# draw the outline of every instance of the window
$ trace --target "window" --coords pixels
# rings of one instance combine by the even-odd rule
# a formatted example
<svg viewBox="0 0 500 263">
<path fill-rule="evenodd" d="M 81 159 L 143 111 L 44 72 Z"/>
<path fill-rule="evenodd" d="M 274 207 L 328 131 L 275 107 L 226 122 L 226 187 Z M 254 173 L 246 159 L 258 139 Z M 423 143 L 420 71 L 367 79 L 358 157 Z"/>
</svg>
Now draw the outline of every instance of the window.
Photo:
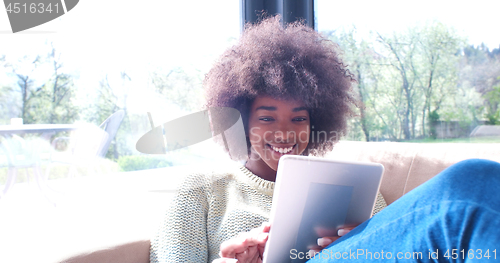
<svg viewBox="0 0 500 263">
<path fill-rule="evenodd" d="M 485 137 L 468 138 L 469 136 L 492 135 L 491 126 L 484 130 L 474 130 L 477 126 L 500 124 L 500 37 L 494 33 L 496 25 L 494 10 L 498 9 L 499 5 L 498 1 L 481 1 L 465 5 L 451 1 L 422 1 L 411 3 L 396 1 L 333 1 L 317 0 L 316 5 L 317 29 L 339 44 L 344 51 L 344 59 L 350 66 L 350 70 L 358 80 L 357 91 L 367 108 L 360 112 L 360 117 L 354 121 L 350 139 L 376 141 L 386 140 L 397 141 L 476 141 L 487 142 L 499 140 Z M 495 132 L 498 139 L 500 130 Z"/>
<path fill-rule="evenodd" d="M 203 145 L 181 150 L 171 156 L 155 156 L 141 155 L 135 148 L 135 144 L 140 137 L 151 129 L 146 112 L 151 112 L 155 126 L 201 109 L 203 103 L 202 80 L 213 62 L 240 34 L 239 1 L 226 0 L 213 2 L 208 1 L 143 1 L 139 4 L 121 1 L 91 2 L 81 2 L 65 15 L 37 27 L 13 34 L 9 33 L 10 27 L 6 13 L 0 11 L 3 21 L 0 28 L 3 32 L 0 43 L 0 125 L 9 125 L 12 118 L 22 118 L 25 124 L 71 124 L 84 122 L 98 125 L 114 112 L 124 110 L 125 116 L 106 156 L 114 170 L 134 170 L 189 163 L 194 160 L 201 161 L 214 155 L 208 154 Z M 57 137 L 67 136 L 67 133 L 59 133 L 51 137 L 50 141 Z M 62 151 L 67 145 L 61 142 L 58 146 Z"/>
</svg>

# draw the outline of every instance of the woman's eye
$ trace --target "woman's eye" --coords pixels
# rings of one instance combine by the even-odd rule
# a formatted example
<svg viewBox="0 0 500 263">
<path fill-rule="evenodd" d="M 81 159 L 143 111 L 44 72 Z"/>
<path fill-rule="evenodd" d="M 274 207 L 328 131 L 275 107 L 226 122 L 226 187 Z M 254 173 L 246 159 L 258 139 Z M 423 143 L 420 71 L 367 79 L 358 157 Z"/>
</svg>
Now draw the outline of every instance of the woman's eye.
<svg viewBox="0 0 500 263">
<path fill-rule="evenodd" d="M 293 121 L 302 122 L 300 121 L 304 121 L 307 119 L 304 117 L 297 117 L 299 118 L 294 118 Z"/>
<path fill-rule="evenodd" d="M 264 121 L 268 122 L 266 121 L 272 121 L 273 119 L 269 117 L 263 117 L 259 118 L 259 120 Z"/>
</svg>

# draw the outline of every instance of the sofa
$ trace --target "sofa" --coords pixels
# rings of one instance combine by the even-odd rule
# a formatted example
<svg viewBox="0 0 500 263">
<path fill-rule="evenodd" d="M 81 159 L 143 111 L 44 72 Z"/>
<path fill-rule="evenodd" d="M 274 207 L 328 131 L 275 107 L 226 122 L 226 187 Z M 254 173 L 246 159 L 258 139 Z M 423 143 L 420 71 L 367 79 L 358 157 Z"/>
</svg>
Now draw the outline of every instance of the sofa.
<svg viewBox="0 0 500 263">
<path fill-rule="evenodd" d="M 487 159 L 500 162 L 500 143 L 410 143 L 388 142 L 358 142 L 342 141 L 337 144 L 332 152 L 325 157 L 329 158 L 347 160 L 377 162 L 383 164 L 385 169 L 380 190 L 388 205 L 413 189 L 431 178 L 449 166 L 462 160 L 473 158 Z M 149 256 L 150 240 L 137 240 L 72 256 L 60 261 L 66 263 L 136 263 L 149 262 Z"/>
</svg>

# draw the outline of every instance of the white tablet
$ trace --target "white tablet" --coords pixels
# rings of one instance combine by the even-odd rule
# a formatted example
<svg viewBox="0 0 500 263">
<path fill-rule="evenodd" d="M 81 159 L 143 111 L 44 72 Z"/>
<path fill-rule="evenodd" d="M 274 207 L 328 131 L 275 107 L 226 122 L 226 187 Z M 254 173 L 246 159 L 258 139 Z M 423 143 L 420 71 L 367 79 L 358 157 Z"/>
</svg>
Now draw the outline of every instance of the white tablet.
<svg viewBox="0 0 500 263">
<path fill-rule="evenodd" d="M 309 249 L 317 247 L 317 239 L 321 237 L 336 236 L 338 228 L 344 225 L 358 224 L 370 219 L 379 189 L 384 168 L 381 164 L 373 163 L 338 161 L 315 157 L 284 155 L 279 162 L 270 218 L 271 228 L 263 257 L 263 263 L 300 262 L 304 262 L 309 259 L 308 254 Z"/>
</svg>

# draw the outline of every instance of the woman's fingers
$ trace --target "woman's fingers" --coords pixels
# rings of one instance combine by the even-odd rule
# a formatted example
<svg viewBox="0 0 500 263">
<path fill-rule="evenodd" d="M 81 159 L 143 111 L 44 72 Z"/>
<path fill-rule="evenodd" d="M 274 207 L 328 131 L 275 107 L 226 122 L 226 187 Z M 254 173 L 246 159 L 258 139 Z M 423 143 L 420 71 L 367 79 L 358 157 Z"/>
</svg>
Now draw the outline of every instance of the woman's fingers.
<svg viewBox="0 0 500 263">
<path fill-rule="evenodd" d="M 318 238 L 317 243 L 317 244 L 319 247 L 324 248 L 326 247 L 340 238 L 342 237 L 338 236 L 334 236 L 332 237 L 326 237 Z"/>
<path fill-rule="evenodd" d="M 238 262 L 250 262 L 254 263 L 255 262 L 259 262 L 260 256 L 258 252 L 257 246 L 252 246 L 242 253 L 240 253 L 236 254 L 236 259 L 238 259 Z"/>
<path fill-rule="evenodd" d="M 317 243 L 317 245 L 323 248 L 327 247 L 329 245 L 334 242 L 338 239 L 350 232 L 350 231 L 356 227 L 345 227 L 338 229 L 337 234 L 338 236 L 318 238 Z"/>
<path fill-rule="evenodd" d="M 248 259 L 251 262 L 260 262 L 257 260 L 261 259 L 261 255 L 263 254 L 264 248 L 268 238 L 270 227 L 270 222 L 264 222 L 260 227 L 253 229 L 249 232 L 240 233 L 237 237 L 233 238 L 222 243 L 220 247 L 220 251 L 219 256 L 222 258 L 236 258 L 240 259 L 240 262 L 247 262 Z"/>
<path fill-rule="evenodd" d="M 337 237 L 324 237 L 322 238 L 318 238 L 317 243 L 317 245 L 324 248 L 325 247 L 329 245 L 335 241 Z"/>
<path fill-rule="evenodd" d="M 344 228 L 340 228 L 337 232 L 338 236 L 342 237 L 343 236 L 350 232 L 351 230 L 355 228 L 356 227 L 342 227 Z"/>
<path fill-rule="evenodd" d="M 250 246 L 244 251 L 240 253 L 236 253 L 234 258 L 228 258 L 226 257 L 215 260 L 211 263 L 232 263 L 236 262 L 241 263 L 262 263 L 262 258 L 260 254 L 257 246 Z"/>
<path fill-rule="evenodd" d="M 263 232 L 268 233 L 270 230 L 271 225 L 270 222 L 263 222 L 261 226 Z"/>
<path fill-rule="evenodd" d="M 250 232 L 241 234 L 237 237 L 229 240 L 222 243 L 220 249 L 220 257 L 234 258 L 237 253 L 242 253 L 250 247 L 254 245 L 257 250 L 257 246 L 267 243 L 268 233 L 256 232 Z"/>
</svg>

